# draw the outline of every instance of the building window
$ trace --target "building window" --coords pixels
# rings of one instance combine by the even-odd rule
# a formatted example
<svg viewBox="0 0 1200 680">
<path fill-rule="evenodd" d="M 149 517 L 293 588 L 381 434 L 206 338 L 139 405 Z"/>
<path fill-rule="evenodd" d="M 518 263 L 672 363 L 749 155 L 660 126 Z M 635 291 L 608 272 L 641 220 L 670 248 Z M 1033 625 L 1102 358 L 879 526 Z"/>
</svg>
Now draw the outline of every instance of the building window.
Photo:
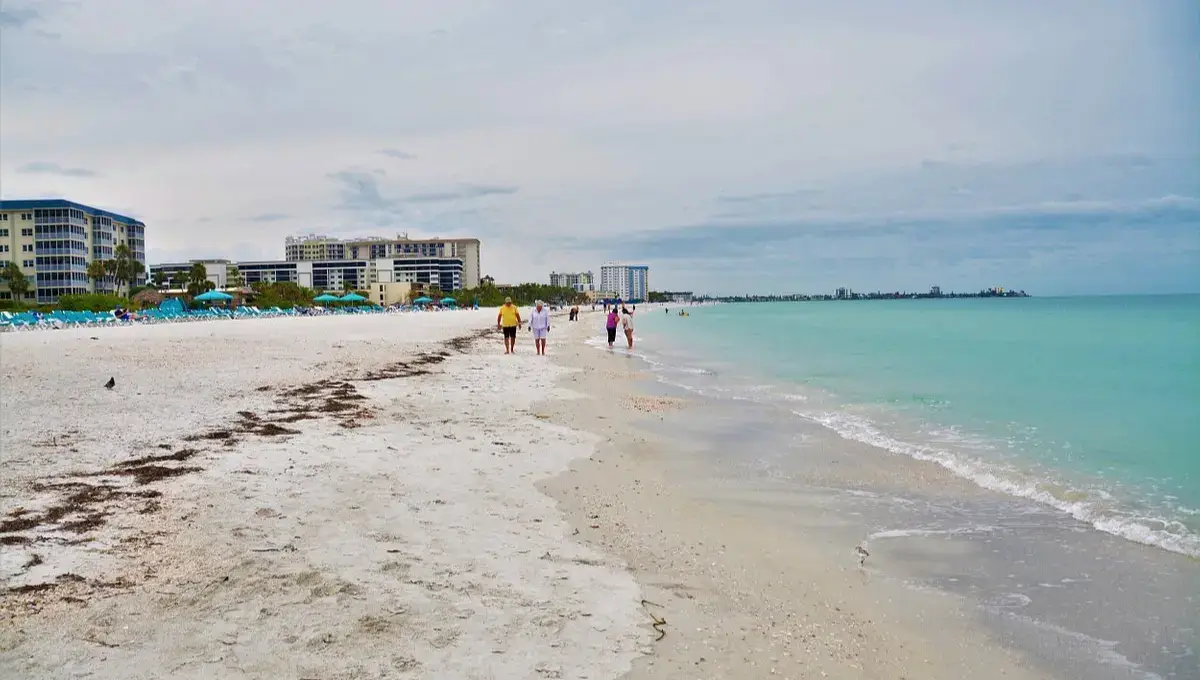
<svg viewBox="0 0 1200 680">
<path fill-rule="evenodd" d="M 6 213 L 0 213 L 0 221 L 8 221 L 8 214 Z"/>
<path fill-rule="evenodd" d="M 35 260 L 23 260 L 22 265 L 22 267 L 30 268 L 35 266 Z"/>
<path fill-rule="evenodd" d="M 9 230 L 5 228 L 4 229 L 0 229 L 0 237 L 8 237 L 9 235 Z"/>
<path fill-rule="evenodd" d="M 8 244 L 2 244 L 4 245 L 0 245 L 0 253 L 4 253 L 9 252 L 10 249 Z"/>
<path fill-rule="evenodd" d="M 34 250 L 34 245 L 32 244 L 22 244 L 22 252 L 33 252 Z"/>
<path fill-rule="evenodd" d="M 21 228 L 21 236 L 33 236 L 34 233 L 32 228 Z"/>
</svg>

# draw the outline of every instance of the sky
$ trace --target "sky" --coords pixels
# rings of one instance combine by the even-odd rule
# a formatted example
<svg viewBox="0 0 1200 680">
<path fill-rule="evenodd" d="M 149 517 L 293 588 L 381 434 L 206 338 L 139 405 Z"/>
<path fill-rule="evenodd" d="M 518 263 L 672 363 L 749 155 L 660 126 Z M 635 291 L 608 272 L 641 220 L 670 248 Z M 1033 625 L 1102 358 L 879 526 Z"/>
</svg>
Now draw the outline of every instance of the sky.
<svg viewBox="0 0 1200 680">
<path fill-rule="evenodd" d="M 844 0 L 610 0 L 599 4 L 556 0 L 237 0 L 4 0 L 0 13 L 0 197 L 63 197 L 143 219 L 150 263 L 198 258 L 279 259 L 288 235 L 478 237 L 484 272 L 501 282 L 546 281 L 549 271 L 594 270 L 610 259 L 650 265 L 651 288 L 716 293 L 900 290 L 1018 288 L 1037 294 L 1200 292 L 1200 4 L 1192 0 Z"/>
</svg>

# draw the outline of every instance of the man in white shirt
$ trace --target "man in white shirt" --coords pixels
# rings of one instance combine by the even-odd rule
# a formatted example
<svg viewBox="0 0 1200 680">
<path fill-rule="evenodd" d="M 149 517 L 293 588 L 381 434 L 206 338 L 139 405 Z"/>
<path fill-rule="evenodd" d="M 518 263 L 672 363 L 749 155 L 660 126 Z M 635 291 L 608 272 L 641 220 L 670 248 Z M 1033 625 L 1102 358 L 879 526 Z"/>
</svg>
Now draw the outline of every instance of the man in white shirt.
<svg viewBox="0 0 1200 680">
<path fill-rule="evenodd" d="M 550 328 L 549 311 L 541 300 L 535 301 L 535 309 L 532 311 L 530 321 L 530 329 L 533 335 L 535 342 L 535 347 L 538 355 L 545 355 L 546 347 L 546 339 Z"/>
</svg>

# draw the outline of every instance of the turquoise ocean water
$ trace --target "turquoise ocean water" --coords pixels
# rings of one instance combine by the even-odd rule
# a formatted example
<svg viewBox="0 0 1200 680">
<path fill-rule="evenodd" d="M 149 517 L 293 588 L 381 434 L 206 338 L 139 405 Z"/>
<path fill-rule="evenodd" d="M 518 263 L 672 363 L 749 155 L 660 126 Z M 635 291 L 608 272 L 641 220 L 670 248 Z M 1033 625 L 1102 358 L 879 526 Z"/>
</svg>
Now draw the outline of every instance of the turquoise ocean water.
<svg viewBox="0 0 1200 680">
<path fill-rule="evenodd" d="M 847 438 L 873 444 L 884 452 L 936 463 L 988 489 L 1044 503 L 1108 533 L 1178 553 L 1200 557 L 1200 296 L 867 301 L 731 304 L 689 308 L 690 317 L 641 309 L 638 352 L 658 367 L 665 378 L 686 387 L 725 397 L 784 402 L 795 416 L 824 425 Z"/>
</svg>

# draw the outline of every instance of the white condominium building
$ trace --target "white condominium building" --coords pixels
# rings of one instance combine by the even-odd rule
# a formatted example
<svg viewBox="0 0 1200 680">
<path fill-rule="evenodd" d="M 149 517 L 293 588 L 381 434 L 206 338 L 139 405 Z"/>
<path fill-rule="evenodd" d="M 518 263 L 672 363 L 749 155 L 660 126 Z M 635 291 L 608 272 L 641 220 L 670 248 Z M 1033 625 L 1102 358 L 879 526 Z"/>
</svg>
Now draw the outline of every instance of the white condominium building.
<svg viewBox="0 0 1200 680">
<path fill-rule="evenodd" d="M 624 301 L 642 301 L 647 299 L 649 291 L 648 273 L 649 267 L 645 265 L 633 265 L 612 262 L 602 265 L 601 270 L 600 292 L 617 297 Z"/>
<path fill-rule="evenodd" d="M 481 278 L 480 255 L 480 240 L 471 238 L 445 239 L 440 238 L 424 239 L 411 239 L 404 233 L 392 238 L 371 237 L 340 239 L 317 234 L 295 237 L 288 237 L 285 242 L 285 258 L 288 262 L 353 260 L 357 261 L 380 260 L 393 260 L 397 262 L 410 260 L 421 263 L 411 266 L 397 265 L 397 271 L 410 269 L 419 270 L 422 276 L 427 276 L 432 263 L 441 263 L 456 260 L 461 263 L 458 281 L 454 289 L 479 287 Z M 451 290 L 444 285 L 442 290 Z"/>
<path fill-rule="evenodd" d="M 593 273 L 590 271 L 586 272 L 572 273 L 564 273 L 550 272 L 550 285 L 565 288 L 570 288 L 580 293 L 596 292 Z"/>
</svg>

